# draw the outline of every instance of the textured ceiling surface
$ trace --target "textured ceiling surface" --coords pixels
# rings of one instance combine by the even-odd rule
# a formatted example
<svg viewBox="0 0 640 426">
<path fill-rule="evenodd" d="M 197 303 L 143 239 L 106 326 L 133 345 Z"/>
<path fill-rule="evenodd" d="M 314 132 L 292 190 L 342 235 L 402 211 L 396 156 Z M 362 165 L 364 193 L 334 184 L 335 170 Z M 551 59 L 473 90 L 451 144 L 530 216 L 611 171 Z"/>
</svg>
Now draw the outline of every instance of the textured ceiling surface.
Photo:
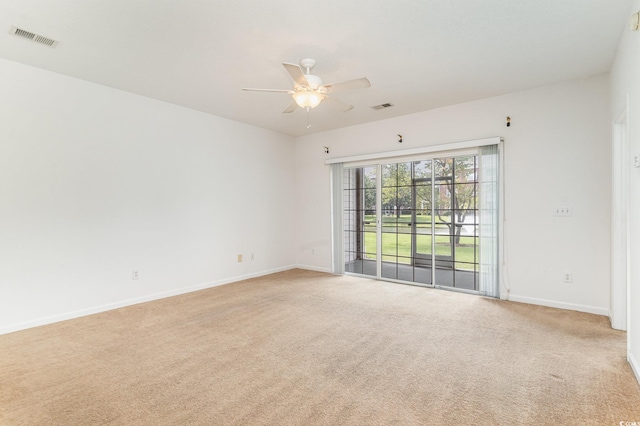
<svg viewBox="0 0 640 426">
<path fill-rule="evenodd" d="M 610 71 L 619 37 L 630 19 L 632 0 L 367 0 L 235 0 L 3 0 L 0 4 L 0 57 L 10 60 L 295 136 L 368 122 L 517 91 Z M 289 115 L 281 113 L 292 101 L 287 93 L 242 92 L 243 87 L 291 89 L 293 82 L 280 63 L 296 63 L 309 56 L 318 62 L 313 70 L 326 84 L 368 76 L 372 87 L 341 92 L 338 97 L 356 107 L 347 113 L 323 104 L 307 113 L 302 108 Z M 60 41 L 54 49 L 8 34 L 12 25 Z M 378 111 L 370 107 L 385 103 L 395 105 Z M 307 129 L 307 117 L 313 126 Z"/>
</svg>

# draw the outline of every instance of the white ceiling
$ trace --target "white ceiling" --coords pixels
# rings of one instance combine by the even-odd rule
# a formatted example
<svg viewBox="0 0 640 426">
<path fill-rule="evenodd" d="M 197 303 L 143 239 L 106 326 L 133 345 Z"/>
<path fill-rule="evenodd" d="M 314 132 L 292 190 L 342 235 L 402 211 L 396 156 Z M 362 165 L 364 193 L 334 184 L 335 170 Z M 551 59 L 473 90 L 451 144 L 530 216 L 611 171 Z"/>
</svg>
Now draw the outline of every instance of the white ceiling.
<svg viewBox="0 0 640 426">
<path fill-rule="evenodd" d="M 295 136 L 368 122 L 605 72 L 610 69 L 620 35 L 627 26 L 632 0 L 231 0 L 1 0 L 0 5 L 0 57 Z M 313 72 L 328 83 L 368 76 L 373 87 L 342 92 L 340 98 L 356 106 L 351 112 L 342 112 L 323 104 L 310 112 L 311 129 L 307 129 L 304 109 L 288 115 L 281 112 L 291 101 L 287 94 L 240 91 L 244 87 L 291 89 L 293 82 L 280 63 L 297 63 L 306 56 L 318 60 Z M 8 34 L 12 25 L 59 41 L 58 47 L 50 48 Z M 388 102 L 395 106 L 379 111 L 369 107 Z"/>
</svg>

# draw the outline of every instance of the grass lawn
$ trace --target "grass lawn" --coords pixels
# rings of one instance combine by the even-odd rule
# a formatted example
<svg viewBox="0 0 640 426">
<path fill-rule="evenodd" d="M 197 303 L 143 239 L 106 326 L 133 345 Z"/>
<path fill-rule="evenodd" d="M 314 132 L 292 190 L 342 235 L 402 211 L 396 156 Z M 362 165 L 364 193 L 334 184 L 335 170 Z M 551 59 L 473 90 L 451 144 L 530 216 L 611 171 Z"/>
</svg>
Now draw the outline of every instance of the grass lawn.
<svg viewBox="0 0 640 426">
<path fill-rule="evenodd" d="M 410 264 L 412 255 L 411 226 L 411 215 L 403 215 L 399 218 L 393 217 L 383 217 L 382 224 L 382 260 L 387 261 Z M 472 263 L 477 262 L 473 254 L 476 249 L 477 239 L 469 236 L 461 236 L 459 244 L 455 244 L 455 251 L 456 269 L 473 270 L 474 265 L 457 262 L 464 262 Z M 364 220 L 371 223 L 365 224 L 364 245 L 366 257 L 375 259 L 376 251 L 376 233 L 375 220 L 373 216 L 366 216 Z M 435 242 L 436 256 L 451 256 L 451 244 L 449 235 L 435 235 Z M 429 255 L 432 251 L 432 235 L 418 234 L 416 237 L 417 253 Z M 431 216 L 419 216 L 418 223 L 425 223 L 424 227 L 418 226 L 418 233 L 421 227 L 426 233 L 430 228 Z M 447 225 L 440 225 L 444 230 L 448 230 Z M 437 225 L 435 229 L 440 229 Z M 396 225 L 398 228 L 396 234 Z"/>
</svg>

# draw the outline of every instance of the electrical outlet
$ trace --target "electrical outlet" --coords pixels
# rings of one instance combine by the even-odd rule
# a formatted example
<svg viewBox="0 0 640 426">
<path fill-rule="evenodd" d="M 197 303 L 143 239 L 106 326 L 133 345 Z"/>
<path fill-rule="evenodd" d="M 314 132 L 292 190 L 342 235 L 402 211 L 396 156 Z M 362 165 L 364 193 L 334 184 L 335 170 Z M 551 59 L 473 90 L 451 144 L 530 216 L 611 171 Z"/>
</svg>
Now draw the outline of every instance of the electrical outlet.
<svg viewBox="0 0 640 426">
<path fill-rule="evenodd" d="M 311 254 L 314 255 L 315 255 L 315 248 L 312 248 L 311 250 Z"/>
<path fill-rule="evenodd" d="M 569 206 L 556 206 L 554 210 L 554 216 L 571 216 L 571 207 Z"/>
<path fill-rule="evenodd" d="M 254 254 L 252 251 L 251 256 L 251 261 L 254 261 L 254 257 L 255 259 Z"/>
<path fill-rule="evenodd" d="M 568 283 L 572 283 L 572 273 L 570 272 L 564 272 L 563 275 L 563 282 Z"/>
<path fill-rule="evenodd" d="M 243 261 L 243 257 L 242 254 L 238 254 L 237 257 L 237 262 L 241 262 Z"/>
<path fill-rule="evenodd" d="M 633 167 L 636 168 L 640 168 L 640 154 L 635 154 L 633 160 Z"/>
<path fill-rule="evenodd" d="M 137 270 L 133 270 L 132 273 L 132 280 L 139 280 L 139 271 Z"/>
</svg>

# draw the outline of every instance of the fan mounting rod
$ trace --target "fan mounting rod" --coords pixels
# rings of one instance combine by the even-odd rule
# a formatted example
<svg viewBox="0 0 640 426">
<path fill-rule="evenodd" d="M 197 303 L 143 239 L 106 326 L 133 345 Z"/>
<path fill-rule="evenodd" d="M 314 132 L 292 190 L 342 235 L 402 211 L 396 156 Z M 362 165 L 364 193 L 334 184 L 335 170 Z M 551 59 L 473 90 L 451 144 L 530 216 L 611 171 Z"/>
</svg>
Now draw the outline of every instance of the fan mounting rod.
<svg viewBox="0 0 640 426">
<path fill-rule="evenodd" d="M 315 66 L 316 62 L 314 59 L 308 58 L 306 59 L 302 59 L 300 63 L 302 68 L 305 68 L 306 70 L 306 74 L 310 74 L 310 70 Z"/>
</svg>

